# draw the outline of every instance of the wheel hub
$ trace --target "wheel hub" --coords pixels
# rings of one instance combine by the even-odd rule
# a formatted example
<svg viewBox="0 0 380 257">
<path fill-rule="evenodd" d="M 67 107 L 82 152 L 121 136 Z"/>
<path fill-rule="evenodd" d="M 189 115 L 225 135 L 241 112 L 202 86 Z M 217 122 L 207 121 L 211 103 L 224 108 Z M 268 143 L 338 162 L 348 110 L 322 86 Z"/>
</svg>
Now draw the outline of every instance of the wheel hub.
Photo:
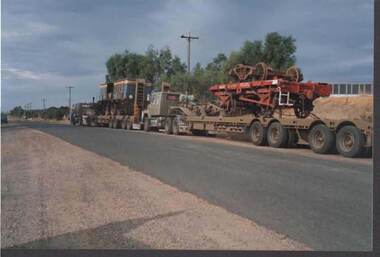
<svg viewBox="0 0 380 257">
<path fill-rule="evenodd" d="M 279 130 L 277 128 L 273 128 L 275 129 L 272 129 L 271 136 L 274 141 L 277 141 L 279 137 Z"/>
<path fill-rule="evenodd" d="M 258 140 L 259 138 L 260 131 L 256 128 L 253 128 L 252 134 L 252 138 L 255 140 Z"/>
<path fill-rule="evenodd" d="M 343 137 L 343 138 L 342 142 L 344 149 L 351 149 L 353 147 L 354 143 L 354 139 L 352 134 L 350 133 L 345 133 Z"/>
<path fill-rule="evenodd" d="M 325 142 L 325 140 L 323 134 L 319 131 L 315 133 L 314 140 L 314 144 L 317 146 L 322 146 Z"/>
</svg>

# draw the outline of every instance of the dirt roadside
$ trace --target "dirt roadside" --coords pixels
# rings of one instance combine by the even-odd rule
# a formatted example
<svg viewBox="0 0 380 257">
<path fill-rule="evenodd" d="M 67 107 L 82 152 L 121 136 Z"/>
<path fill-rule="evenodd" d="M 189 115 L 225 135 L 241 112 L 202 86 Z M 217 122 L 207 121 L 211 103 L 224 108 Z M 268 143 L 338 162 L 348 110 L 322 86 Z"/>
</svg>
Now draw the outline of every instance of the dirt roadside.
<svg viewBox="0 0 380 257">
<path fill-rule="evenodd" d="M 143 248 L 178 249 L 243 249 L 266 250 L 308 250 L 308 247 L 256 224 L 252 221 L 231 213 L 222 208 L 211 204 L 188 193 L 182 192 L 140 172 L 134 171 L 113 161 L 77 147 L 52 136 L 35 130 L 19 128 L 3 133 L 2 140 L 2 247 L 54 248 Z"/>
</svg>

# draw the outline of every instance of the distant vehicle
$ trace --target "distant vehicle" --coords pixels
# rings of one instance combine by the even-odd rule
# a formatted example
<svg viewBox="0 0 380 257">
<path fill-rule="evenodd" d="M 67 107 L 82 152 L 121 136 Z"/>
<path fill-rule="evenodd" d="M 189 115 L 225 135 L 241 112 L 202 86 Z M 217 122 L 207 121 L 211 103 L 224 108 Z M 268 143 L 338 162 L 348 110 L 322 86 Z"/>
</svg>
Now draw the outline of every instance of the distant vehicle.
<svg viewBox="0 0 380 257">
<path fill-rule="evenodd" d="M 93 104 L 91 103 L 78 103 L 74 105 L 74 106 L 70 116 L 70 120 L 72 125 L 89 125 L 93 122 L 92 118 L 94 117 L 95 113 L 93 109 Z"/>
<path fill-rule="evenodd" d="M 7 115 L 5 113 L 1 113 L 1 123 L 8 123 Z"/>
</svg>

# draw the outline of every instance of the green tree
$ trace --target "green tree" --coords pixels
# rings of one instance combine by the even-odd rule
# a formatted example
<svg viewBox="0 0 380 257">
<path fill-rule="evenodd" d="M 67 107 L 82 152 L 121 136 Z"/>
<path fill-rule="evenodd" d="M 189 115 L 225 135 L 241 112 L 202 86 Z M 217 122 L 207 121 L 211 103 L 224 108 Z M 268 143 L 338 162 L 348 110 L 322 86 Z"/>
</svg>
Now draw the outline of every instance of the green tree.
<svg viewBox="0 0 380 257">
<path fill-rule="evenodd" d="M 123 59 L 123 55 L 119 54 L 114 54 L 108 59 L 106 63 L 106 67 L 112 81 L 113 80 L 114 81 L 119 79 L 123 77 L 122 71 L 124 66 Z"/>
<path fill-rule="evenodd" d="M 263 60 L 263 51 L 262 42 L 257 40 L 253 42 L 249 41 L 245 41 L 245 42 L 239 53 L 239 60 L 242 64 L 254 66 L 254 65 Z"/>
<path fill-rule="evenodd" d="M 172 61 L 172 70 L 174 74 L 183 73 L 187 72 L 186 71 L 186 67 L 187 68 L 185 64 L 182 61 L 181 63 L 181 59 L 177 56 L 175 56 Z"/>
<path fill-rule="evenodd" d="M 233 66 L 240 63 L 253 66 L 259 62 L 265 62 L 275 69 L 284 70 L 294 64 L 296 60 L 295 53 L 296 49 L 295 40 L 292 36 L 283 36 L 276 32 L 267 33 L 264 43 L 260 40 L 252 41 L 245 41 L 241 48 L 232 52 L 227 56 L 222 53 L 218 53 L 212 61 L 203 68 L 200 64 L 196 64 L 191 75 L 186 73 L 186 66 L 178 56 L 173 56 L 169 47 L 165 47 L 159 50 L 154 49 L 153 45 L 150 45 L 144 54 L 133 53 L 126 50 L 122 53 L 117 53 L 113 55 L 107 60 L 106 65 L 108 73 L 113 81 L 126 78 L 143 78 L 151 82 L 158 88 L 161 82 L 170 82 L 173 88 L 181 92 L 185 92 L 189 84 L 189 93 L 193 93 L 198 97 L 204 96 L 211 97 L 208 91 L 208 87 L 213 84 L 220 83 L 225 83 L 229 81 L 228 72 Z"/>
<path fill-rule="evenodd" d="M 282 36 L 276 32 L 271 33 L 267 34 L 265 41 L 263 53 L 263 61 L 265 62 L 275 69 L 284 70 L 289 67 L 295 64 L 296 58 L 294 54 L 296 50 L 295 39 L 291 36 Z"/>
<path fill-rule="evenodd" d="M 165 47 L 160 50 L 159 58 L 160 70 L 160 75 L 165 75 L 169 78 L 172 74 L 173 76 L 172 61 L 172 55 L 170 50 L 169 47 Z"/>
<path fill-rule="evenodd" d="M 145 54 L 145 56 L 143 60 L 142 71 L 142 76 L 147 80 L 155 84 L 158 82 L 160 75 L 159 69 L 160 71 L 159 55 L 158 51 L 154 49 L 153 45 L 150 45 L 147 50 Z"/>
<path fill-rule="evenodd" d="M 17 117 L 21 117 L 23 116 L 25 112 L 21 106 L 17 106 L 15 107 L 10 111 L 10 115 L 13 116 Z"/>
<path fill-rule="evenodd" d="M 228 79 L 225 66 L 228 65 L 228 59 L 223 53 L 219 53 L 215 58 L 213 58 L 212 62 L 207 65 L 205 69 L 204 79 L 211 82 L 213 84 L 218 83 L 222 83 L 227 82 Z"/>
</svg>

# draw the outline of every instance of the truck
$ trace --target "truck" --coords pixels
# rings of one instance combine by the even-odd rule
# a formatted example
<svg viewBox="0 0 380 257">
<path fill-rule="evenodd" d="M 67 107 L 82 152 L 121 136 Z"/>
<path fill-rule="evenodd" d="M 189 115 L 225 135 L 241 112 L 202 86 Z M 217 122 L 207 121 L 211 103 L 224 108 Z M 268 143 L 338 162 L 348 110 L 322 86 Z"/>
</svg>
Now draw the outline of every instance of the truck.
<svg viewBox="0 0 380 257">
<path fill-rule="evenodd" d="M 144 130 L 149 131 L 153 130 L 158 131 L 162 129 L 168 134 L 175 133 L 173 134 L 178 134 L 181 132 L 186 132 L 183 130 L 179 131 L 177 124 L 179 122 L 178 117 L 180 115 L 184 115 L 188 116 L 195 115 L 189 103 L 190 100 L 193 100 L 193 96 L 185 95 L 179 92 L 175 92 L 170 90 L 170 84 L 164 82 L 162 85 L 161 91 L 154 92 L 150 95 L 151 100 L 146 109 L 142 113 L 144 124 Z"/>
<path fill-rule="evenodd" d="M 316 97 L 328 95 L 328 84 L 308 82 L 301 84 L 299 76 L 291 82 L 275 77 L 261 81 L 234 83 L 209 87 L 211 92 L 216 92 L 226 105 L 221 107 L 217 104 L 209 103 L 201 104 L 190 101 L 189 96 L 171 90 L 169 84 L 164 83 L 160 91 L 153 91 L 150 83 L 140 79 L 134 80 L 122 80 L 114 83 L 108 82 L 100 85 L 101 91 L 101 99 L 93 105 L 94 115 L 83 115 L 87 120 L 83 125 L 92 125 L 107 126 L 111 128 L 134 129 L 149 131 L 158 131 L 163 129 L 165 133 L 174 135 L 187 134 L 206 136 L 215 135 L 219 133 L 241 133 L 247 135 L 255 146 L 269 146 L 275 148 L 291 148 L 300 143 L 307 143 L 315 153 L 326 154 L 336 151 L 344 157 L 357 157 L 372 149 L 372 126 L 370 122 L 357 119 L 327 119 L 318 117 L 312 113 L 312 102 Z M 263 94 L 270 95 L 268 103 L 261 99 L 253 100 L 258 96 L 264 99 Z M 284 109 L 294 109 L 294 113 L 283 112 Z M 299 102 L 300 96 L 305 95 L 304 102 Z M 258 90 L 259 94 L 253 93 L 252 88 Z M 245 92 L 252 98 L 247 99 Z M 268 115 L 268 107 L 272 108 Z M 295 103 L 300 105 L 295 107 Z"/>
<path fill-rule="evenodd" d="M 164 89 L 160 92 L 155 93 L 152 101 L 143 112 L 145 124 L 144 129 L 149 132 L 152 127 L 159 129 L 163 129 L 168 134 L 173 134 L 178 135 L 183 134 L 204 135 L 215 135 L 219 133 L 242 133 L 248 136 L 252 143 L 257 146 L 269 146 L 275 148 L 291 148 L 297 146 L 298 143 L 308 144 L 314 153 L 325 154 L 331 153 L 337 150 L 339 154 L 345 157 L 358 157 L 372 148 L 372 123 L 357 119 L 327 119 L 318 117 L 312 114 L 305 118 L 299 118 L 294 114 L 288 113 L 284 113 L 278 110 L 270 117 L 258 116 L 254 114 L 232 115 L 226 115 L 221 109 L 214 105 L 209 103 L 204 105 L 195 104 L 185 105 L 178 100 L 181 94 Z M 176 97 L 171 98 L 171 94 Z M 168 98 L 173 100 L 168 102 Z"/>
<path fill-rule="evenodd" d="M 231 79 L 230 83 L 213 85 L 208 89 L 217 99 L 217 109 L 219 106 L 219 112 L 217 116 L 206 107 L 201 114 L 189 115 L 177 108 L 177 117 L 173 120 L 171 131 L 186 130 L 194 134 L 203 135 L 225 132 L 246 133 L 254 145 L 261 146 L 268 145 L 275 148 L 293 147 L 302 142 L 308 144 L 315 153 L 323 154 L 330 153 L 336 150 L 341 155 L 347 157 L 358 157 L 371 148 L 372 144 L 372 123 L 357 119 L 330 119 L 320 118 L 312 113 L 314 100 L 320 97 L 328 97 L 332 93 L 331 84 L 307 81 L 302 83 L 303 76 L 299 68 L 292 66 L 285 72 L 276 71 L 264 63 L 258 63 L 255 67 L 239 64 L 230 70 Z"/>
<path fill-rule="evenodd" d="M 112 82 L 106 77 L 106 83 L 99 84 L 100 90 L 100 99 L 94 105 L 95 114 L 90 118 L 99 126 L 107 126 L 111 128 L 136 129 L 142 129 L 143 125 L 143 118 L 142 113 L 147 107 L 150 101 L 149 97 L 152 90 L 152 85 L 143 79 L 125 79 Z"/>
</svg>

